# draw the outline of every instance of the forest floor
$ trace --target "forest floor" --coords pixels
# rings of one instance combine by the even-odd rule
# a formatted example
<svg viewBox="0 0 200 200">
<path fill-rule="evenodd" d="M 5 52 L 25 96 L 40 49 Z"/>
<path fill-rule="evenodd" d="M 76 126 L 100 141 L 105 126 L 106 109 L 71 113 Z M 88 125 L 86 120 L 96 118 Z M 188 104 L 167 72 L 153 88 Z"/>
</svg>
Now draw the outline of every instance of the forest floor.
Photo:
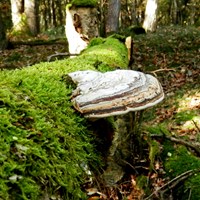
<svg viewBox="0 0 200 200">
<path fill-rule="evenodd" d="M 126 199 L 130 200 L 139 199 L 166 199 L 160 197 L 162 188 L 162 194 L 166 193 L 173 196 L 173 190 L 178 187 L 176 184 L 180 174 L 195 168 L 187 168 L 180 170 L 180 173 L 173 175 L 166 171 L 176 171 L 165 163 L 162 156 L 165 152 L 165 159 L 168 158 L 172 160 L 172 151 L 163 150 L 164 148 L 163 136 L 172 142 L 174 148 L 179 148 L 180 143 L 187 148 L 198 159 L 200 155 L 196 147 L 200 147 L 200 29 L 191 27 L 168 27 L 158 29 L 156 33 L 139 35 L 134 36 L 134 58 L 133 69 L 142 71 L 153 74 L 160 80 L 165 92 L 165 100 L 156 107 L 149 109 L 145 112 L 143 126 L 142 124 L 143 138 L 148 144 L 147 155 L 143 156 L 143 161 L 138 162 L 138 166 L 133 166 L 134 170 L 130 170 L 125 179 L 115 187 L 107 189 L 103 188 L 90 188 L 96 191 L 93 196 L 89 197 L 90 200 L 95 199 Z M 49 56 L 58 52 L 66 52 L 67 46 L 65 41 L 63 44 L 59 43 L 40 45 L 17 45 L 12 49 L 0 52 L 0 69 L 12 69 L 26 67 L 42 62 L 46 62 Z M 139 165 L 143 165 L 143 177 L 139 177 L 135 170 Z M 177 179 L 174 185 L 168 185 L 169 181 L 177 177 Z M 156 138 L 150 141 L 147 139 L 149 135 Z M 171 186 L 170 194 L 166 186 Z M 48 40 L 47 36 L 45 39 Z"/>
</svg>

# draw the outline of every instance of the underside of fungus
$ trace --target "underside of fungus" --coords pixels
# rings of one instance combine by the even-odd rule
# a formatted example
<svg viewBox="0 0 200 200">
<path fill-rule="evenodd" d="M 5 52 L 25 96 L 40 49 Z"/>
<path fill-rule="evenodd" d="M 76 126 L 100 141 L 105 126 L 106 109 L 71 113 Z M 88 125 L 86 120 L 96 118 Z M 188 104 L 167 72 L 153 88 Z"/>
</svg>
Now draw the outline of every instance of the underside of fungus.
<svg viewBox="0 0 200 200">
<path fill-rule="evenodd" d="M 131 111 L 135 111 L 142 110 L 155 105 L 163 100 L 164 96 L 163 90 L 161 85 L 157 79 L 151 75 L 136 71 L 130 70 L 117 70 L 109 72 L 103 73 L 95 71 L 87 70 L 89 71 L 78 71 L 67 74 L 72 78 L 73 82 L 77 84 L 77 88 L 73 92 L 72 97 L 72 101 L 75 109 L 82 113 L 85 117 L 92 118 L 101 118 L 115 115 L 119 115 L 127 113 Z"/>
</svg>

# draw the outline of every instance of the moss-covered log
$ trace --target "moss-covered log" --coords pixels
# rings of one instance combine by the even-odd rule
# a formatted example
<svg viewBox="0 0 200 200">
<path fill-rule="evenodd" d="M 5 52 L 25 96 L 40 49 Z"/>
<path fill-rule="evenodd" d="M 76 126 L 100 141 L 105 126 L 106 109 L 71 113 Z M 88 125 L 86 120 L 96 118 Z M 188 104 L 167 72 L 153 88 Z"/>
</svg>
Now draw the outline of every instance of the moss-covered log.
<svg viewBox="0 0 200 200">
<path fill-rule="evenodd" d="M 49 63 L 42 63 L 34 66 L 12 71 L 5 70 L 0 72 L 0 172 L 0 199 L 48 199 L 53 196 L 59 196 L 64 199 L 84 199 L 85 195 L 80 189 L 84 179 L 85 172 L 82 166 L 85 165 L 93 166 L 99 162 L 99 159 L 95 152 L 91 142 L 91 133 L 88 131 L 85 119 L 75 112 L 70 101 L 70 97 L 73 87 L 68 80 L 65 79 L 65 74 L 73 71 L 80 70 L 96 69 L 101 70 L 113 69 L 119 66 L 124 67 L 128 66 L 127 51 L 124 45 L 115 39 L 111 38 L 104 40 L 102 39 L 100 44 L 93 46 L 92 45 L 81 55 L 75 58 Z"/>
</svg>

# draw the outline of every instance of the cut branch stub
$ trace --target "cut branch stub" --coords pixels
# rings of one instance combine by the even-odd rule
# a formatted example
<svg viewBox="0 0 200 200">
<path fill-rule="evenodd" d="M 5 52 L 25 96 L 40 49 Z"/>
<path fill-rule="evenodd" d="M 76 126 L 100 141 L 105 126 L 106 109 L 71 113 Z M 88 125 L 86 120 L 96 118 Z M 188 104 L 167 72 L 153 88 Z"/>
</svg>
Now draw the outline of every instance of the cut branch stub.
<svg viewBox="0 0 200 200">
<path fill-rule="evenodd" d="M 72 100 L 74 107 L 86 117 L 91 118 L 101 118 L 110 116 L 117 115 L 125 114 L 131 111 L 135 111 L 142 110 L 155 105 L 163 100 L 164 96 L 163 90 L 161 85 L 157 79 L 151 75 L 136 71 L 128 70 L 118 70 L 104 73 L 93 71 L 87 70 L 89 71 L 79 71 L 68 74 L 77 85 L 77 87 L 72 96 Z"/>
</svg>

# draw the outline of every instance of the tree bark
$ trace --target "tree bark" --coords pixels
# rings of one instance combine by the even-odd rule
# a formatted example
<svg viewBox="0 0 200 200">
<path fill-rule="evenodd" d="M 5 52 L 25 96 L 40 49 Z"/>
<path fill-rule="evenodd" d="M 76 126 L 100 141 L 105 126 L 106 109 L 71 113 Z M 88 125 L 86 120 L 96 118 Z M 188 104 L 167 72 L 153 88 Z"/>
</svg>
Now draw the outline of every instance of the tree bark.
<svg viewBox="0 0 200 200">
<path fill-rule="evenodd" d="M 24 3 L 25 13 L 27 21 L 27 24 L 32 35 L 37 35 L 38 31 L 37 14 L 36 10 L 37 11 L 38 9 L 37 8 L 38 4 L 37 4 L 36 0 L 25 0 Z"/>
<path fill-rule="evenodd" d="M 178 24 L 178 13 L 177 0 L 172 0 L 171 3 L 171 15 L 172 23 L 174 24 Z"/>
<path fill-rule="evenodd" d="M 144 28 L 146 32 L 152 32 L 156 31 L 157 21 L 157 14 L 158 0 L 147 0 L 147 3 L 145 13 L 145 17 L 143 25 L 143 29 Z"/>
<path fill-rule="evenodd" d="M 35 0 L 11 0 L 11 10 L 12 14 L 13 30 L 14 31 L 21 33 L 25 33 L 35 35 L 38 33 L 39 29 L 39 24 L 37 16 L 38 16 L 38 12 L 37 14 L 39 4 L 37 2 L 39 1 Z"/>
<path fill-rule="evenodd" d="M 119 0 L 109 0 L 108 9 L 106 24 L 106 34 L 108 35 L 109 33 L 118 32 L 119 28 L 119 17 L 121 6 L 121 1 Z"/>
<path fill-rule="evenodd" d="M 6 49 L 7 45 L 6 35 L 4 26 L 3 21 L 1 14 L 2 13 L 0 10 L 0 50 L 2 50 Z"/>
<path fill-rule="evenodd" d="M 11 4 L 12 20 L 14 30 L 18 31 L 21 30 L 22 26 L 21 28 L 22 25 L 21 23 L 22 15 L 23 11 L 24 13 L 24 7 L 21 0 L 11 0 Z"/>
</svg>

